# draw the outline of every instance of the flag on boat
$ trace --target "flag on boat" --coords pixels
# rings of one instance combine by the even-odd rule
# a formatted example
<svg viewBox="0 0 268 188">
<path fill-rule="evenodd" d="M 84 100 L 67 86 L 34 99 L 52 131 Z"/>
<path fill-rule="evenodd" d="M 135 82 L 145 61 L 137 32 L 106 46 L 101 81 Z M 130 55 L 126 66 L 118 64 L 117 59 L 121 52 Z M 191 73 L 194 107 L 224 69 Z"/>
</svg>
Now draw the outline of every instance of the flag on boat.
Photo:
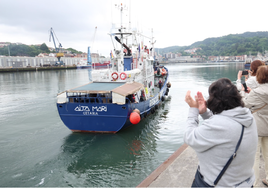
<svg viewBox="0 0 268 188">
<path fill-rule="evenodd" d="M 140 55 L 140 45 L 139 43 L 138 49 L 139 53 L 138 58 L 139 61 Z"/>
<path fill-rule="evenodd" d="M 110 58 L 114 58 L 112 51 L 111 50 L 110 57 Z"/>
</svg>

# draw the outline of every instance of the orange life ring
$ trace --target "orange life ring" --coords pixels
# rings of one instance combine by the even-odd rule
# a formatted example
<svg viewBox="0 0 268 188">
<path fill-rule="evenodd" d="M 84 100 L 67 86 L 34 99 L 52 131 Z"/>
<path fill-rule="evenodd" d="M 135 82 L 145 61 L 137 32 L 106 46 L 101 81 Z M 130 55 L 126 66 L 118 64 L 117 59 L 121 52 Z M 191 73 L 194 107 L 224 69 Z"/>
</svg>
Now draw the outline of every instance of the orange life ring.
<svg viewBox="0 0 268 188">
<path fill-rule="evenodd" d="M 117 72 L 113 72 L 111 75 L 112 78 L 115 82 L 118 78 L 118 73 Z M 116 75 L 116 77 L 113 76 Z"/>
<path fill-rule="evenodd" d="M 120 74 L 120 79 L 123 80 L 125 80 L 127 78 L 127 74 L 123 72 Z M 125 76 L 122 76 L 123 75 Z"/>
<path fill-rule="evenodd" d="M 167 73 L 165 69 L 163 67 L 162 71 L 162 75 L 165 75 Z"/>
</svg>

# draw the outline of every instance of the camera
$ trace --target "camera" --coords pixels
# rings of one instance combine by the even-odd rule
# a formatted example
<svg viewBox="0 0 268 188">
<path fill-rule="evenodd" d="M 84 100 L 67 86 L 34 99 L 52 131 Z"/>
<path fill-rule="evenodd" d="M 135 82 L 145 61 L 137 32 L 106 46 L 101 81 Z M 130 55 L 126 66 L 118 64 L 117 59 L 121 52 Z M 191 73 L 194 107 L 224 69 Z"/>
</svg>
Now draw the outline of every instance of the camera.
<svg viewBox="0 0 268 188">
<path fill-rule="evenodd" d="M 247 87 L 246 83 L 243 83 L 243 88 L 244 86 L 245 92 L 249 91 L 247 89 Z"/>
<path fill-rule="evenodd" d="M 248 75 L 248 70 L 244 70 L 243 72 L 242 70 L 242 75 Z"/>
</svg>

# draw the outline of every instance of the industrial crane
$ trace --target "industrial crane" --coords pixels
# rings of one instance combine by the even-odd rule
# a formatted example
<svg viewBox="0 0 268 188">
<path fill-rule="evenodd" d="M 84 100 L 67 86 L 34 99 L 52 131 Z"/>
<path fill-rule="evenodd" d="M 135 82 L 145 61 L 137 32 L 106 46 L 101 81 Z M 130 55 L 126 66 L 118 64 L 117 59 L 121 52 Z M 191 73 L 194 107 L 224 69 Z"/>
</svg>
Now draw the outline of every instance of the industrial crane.
<svg viewBox="0 0 268 188">
<path fill-rule="evenodd" d="M 63 58 L 64 54 L 61 52 L 62 46 L 57 37 L 56 36 L 56 35 L 52 27 L 51 27 L 50 31 L 49 42 L 51 42 L 51 38 L 52 38 L 54 43 L 56 54 L 56 58 L 57 56 L 58 60 L 55 64 L 56 66 L 59 65 L 64 65 L 63 61 L 60 60 L 62 56 Z M 59 46 L 57 49 L 56 43 L 54 38 L 54 34 L 59 44 Z"/>
</svg>

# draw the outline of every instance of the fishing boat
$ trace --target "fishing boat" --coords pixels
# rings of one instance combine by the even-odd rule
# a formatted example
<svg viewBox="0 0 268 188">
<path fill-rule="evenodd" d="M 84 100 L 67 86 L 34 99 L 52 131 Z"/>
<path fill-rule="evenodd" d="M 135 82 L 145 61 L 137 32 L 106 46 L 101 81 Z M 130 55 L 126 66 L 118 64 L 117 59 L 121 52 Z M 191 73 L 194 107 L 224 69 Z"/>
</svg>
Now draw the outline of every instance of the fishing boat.
<svg viewBox="0 0 268 188">
<path fill-rule="evenodd" d="M 96 69 L 101 69 L 111 67 L 111 62 L 109 58 L 99 57 L 99 54 L 95 53 L 91 54 L 90 52 L 90 47 L 88 47 L 88 54 L 90 54 L 91 55 L 88 55 L 87 59 L 81 59 L 77 64 L 77 68 L 80 69 L 87 69 L 91 68 Z"/>
<path fill-rule="evenodd" d="M 111 66 L 110 61 L 109 59 L 105 58 L 101 59 L 100 58 L 100 62 L 92 63 L 88 63 L 87 59 L 81 59 L 77 64 L 77 68 L 80 69 L 90 69 L 88 68 L 100 69 L 104 68 L 104 69 Z"/>
<path fill-rule="evenodd" d="M 161 103 L 164 102 L 168 95 L 171 84 L 169 81 L 169 70 L 164 66 L 159 64 L 154 58 L 154 44 L 153 29 L 151 33 L 152 37 L 148 37 L 134 29 L 123 27 L 122 19 L 119 27 L 114 27 L 109 34 L 112 40 L 114 49 L 111 53 L 111 66 L 106 69 L 91 69 L 91 82 L 81 86 L 61 92 L 57 97 L 57 107 L 59 115 L 64 124 L 73 132 L 113 133 L 117 132 L 128 127 L 139 123 L 150 115 L 155 113 Z M 122 18 L 123 7 L 120 8 Z M 148 48 L 145 44 L 148 39 Z"/>
<path fill-rule="evenodd" d="M 81 59 L 77 64 L 77 69 L 84 69 L 91 68 L 91 66 L 87 61 L 87 59 Z"/>
<path fill-rule="evenodd" d="M 250 68 L 250 67 L 252 60 L 246 60 L 244 66 L 245 69 L 249 70 Z"/>
</svg>

